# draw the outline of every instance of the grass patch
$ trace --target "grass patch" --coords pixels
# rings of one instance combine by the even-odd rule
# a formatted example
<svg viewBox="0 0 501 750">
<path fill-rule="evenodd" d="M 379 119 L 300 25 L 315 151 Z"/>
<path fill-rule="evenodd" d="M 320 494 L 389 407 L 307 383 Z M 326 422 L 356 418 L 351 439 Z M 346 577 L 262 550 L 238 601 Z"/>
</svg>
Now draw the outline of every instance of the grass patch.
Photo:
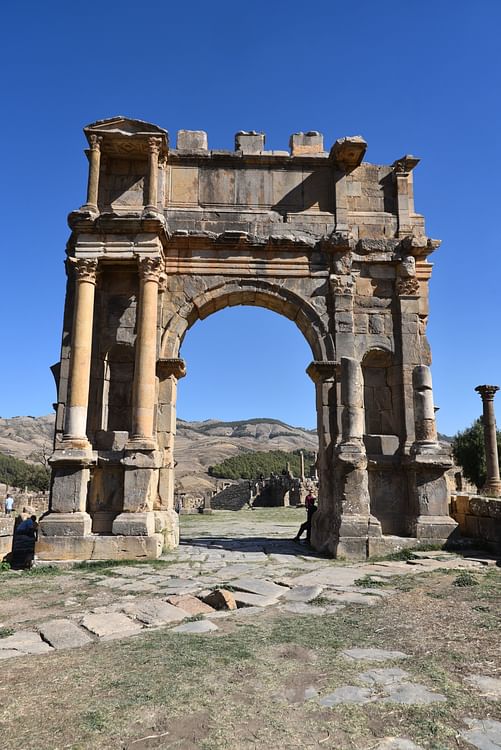
<svg viewBox="0 0 501 750">
<path fill-rule="evenodd" d="M 85 712 L 82 717 L 82 722 L 90 731 L 95 732 L 102 732 L 106 728 L 107 724 L 106 718 L 103 713 L 97 710 Z"/>
<path fill-rule="evenodd" d="M 326 597 L 319 595 L 314 599 L 309 601 L 308 604 L 313 606 L 317 606 L 321 607 L 328 606 L 332 605 L 333 603 L 331 600 Z"/>
<path fill-rule="evenodd" d="M 479 585 L 478 581 L 475 576 L 474 576 L 468 571 L 462 571 L 456 578 L 453 582 L 453 585 L 457 587 L 464 587 L 475 586 Z"/>
<path fill-rule="evenodd" d="M 363 577 L 355 580 L 354 585 L 358 587 L 369 588 L 379 588 L 387 586 L 387 581 L 374 580 L 369 573 Z"/>
<path fill-rule="evenodd" d="M 15 632 L 13 628 L 7 627 L 0 627 L 0 639 L 5 638 L 10 636 Z"/>
<path fill-rule="evenodd" d="M 65 570 L 60 567 L 48 565 L 47 566 L 35 566 L 25 571 L 23 571 L 25 575 L 31 577 L 35 577 L 56 576 L 61 575 L 66 572 Z"/>
</svg>

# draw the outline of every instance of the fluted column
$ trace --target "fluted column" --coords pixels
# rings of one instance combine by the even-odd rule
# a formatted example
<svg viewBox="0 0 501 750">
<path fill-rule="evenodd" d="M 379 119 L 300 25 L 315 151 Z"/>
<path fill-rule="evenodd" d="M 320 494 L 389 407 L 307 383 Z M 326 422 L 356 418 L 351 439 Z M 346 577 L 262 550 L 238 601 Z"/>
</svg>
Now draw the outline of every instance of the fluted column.
<svg viewBox="0 0 501 750">
<path fill-rule="evenodd" d="M 486 495 L 494 497 L 501 497 L 501 482 L 499 468 L 496 423 L 494 408 L 494 398 L 496 393 L 500 388 L 495 385 L 480 385 L 475 388 L 482 398 L 483 410 L 484 444 L 485 442 L 486 466 L 487 472 L 486 481 L 482 491 Z"/>
<path fill-rule="evenodd" d="M 158 213 L 158 159 L 160 150 L 162 143 L 161 138 L 155 137 L 151 137 L 148 139 L 149 151 L 149 165 L 148 188 L 148 201 L 144 211 L 147 213 Z"/>
<path fill-rule="evenodd" d="M 71 259 L 69 262 L 74 269 L 75 275 L 75 300 L 70 359 L 69 386 L 69 395 L 66 406 L 64 436 L 64 440 L 71 441 L 74 447 L 89 447 L 86 431 L 91 362 L 94 301 L 98 261 L 91 259 Z"/>
<path fill-rule="evenodd" d="M 89 167 L 87 193 L 87 200 L 84 207 L 92 211 L 97 211 L 98 207 L 99 177 L 100 171 L 101 147 L 102 137 L 92 134 L 89 137 L 90 148 L 88 152 L 89 156 Z"/>
<path fill-rule="evenodd" d="M 156 257 L 147 257 L 139 260 L 140 289 L 137 322 L 137 331 L 133 395 L 132 424 L 132 440 L 154 443 L 153 434 L 155 401 L 156 377 L 157 317 L 158 291 L 162 270 L 161 258 Z"/>
</svg>

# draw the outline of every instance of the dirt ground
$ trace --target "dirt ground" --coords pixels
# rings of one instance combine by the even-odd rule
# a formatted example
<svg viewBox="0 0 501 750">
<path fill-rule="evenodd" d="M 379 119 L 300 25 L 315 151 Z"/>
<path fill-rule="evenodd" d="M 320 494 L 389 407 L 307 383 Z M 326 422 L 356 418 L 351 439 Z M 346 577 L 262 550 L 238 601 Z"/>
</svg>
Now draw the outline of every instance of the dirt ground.
<svg viewBox="0 0 501 750">
<path fill-rule="evenodd" d="M 204 635 L 179 635 L 166 628 L 152 628 L 135 636 L 68 650 L 1 661 L 0 679 L 0 750 L 193 750 L 295 748 L 350 750 L 371 750 L 384 738 L 405 737 L 426 750 L 472 750 L 462 735 L 467 717 L 501 721 L 501 702 L 484 696 L 464 679 L 471 675 L 501 678 L 501 569 L 491 564 L 465 576 L 449 568 L 390 579 L 372 585 L 397 593 L 379 598 L 377 606 L 350 605 L 331 614 L 301 615 L 270 607 L 255 617 L 217 620 L 219 631 Z M 114 596 L 114 592 L 96 585 L 105 569 L 90 571 L 85 567 L 61 573 L 46 571 L 0 575 L 0 636 L 10 635 L 12 624 L 27 626 L 41 616 L 72 612 L 83 599 L 94 604 Z M 417 706 L 380 701 L 324 708 L 317 698 L 343 686 L 360 684 L 360 673 L 385 664 L 351 661 L 341 654 L 343 648 L 370 647 L 402 651 L 410 657 L 396 666 L 405 668 L 412 680 L 445 697 L 446 701 Z"/>
</svg>

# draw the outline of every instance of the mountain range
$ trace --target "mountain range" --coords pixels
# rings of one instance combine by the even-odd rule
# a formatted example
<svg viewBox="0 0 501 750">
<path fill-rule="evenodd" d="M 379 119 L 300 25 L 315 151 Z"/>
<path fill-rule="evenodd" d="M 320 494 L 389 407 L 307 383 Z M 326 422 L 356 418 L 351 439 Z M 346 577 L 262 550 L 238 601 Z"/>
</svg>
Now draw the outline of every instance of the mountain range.
<svg viewBox="0 0 501 750">
<path fill-rule="evenodd" d="M 198 422 L 189 422 L 178 418 L 175 446 L 176 482 L 179 488 L 188 491 L 212 489 L 217 481 L 207 474 L 208 467 L 225 459 L 243 452 L 275 450 L 292 451 L 297 449 L 316 450 L 318 445 L 316 431 L 289 425 L 281 421 L 269 418 L 257 418 L 246 420 L 226 422 L 214 419 Z M 21 416 L 0 419 L 0 453 L 35 462 L 43 462 L 51 453 L 54 424 L 54 414 L 39 417 Z"/>
</svg>

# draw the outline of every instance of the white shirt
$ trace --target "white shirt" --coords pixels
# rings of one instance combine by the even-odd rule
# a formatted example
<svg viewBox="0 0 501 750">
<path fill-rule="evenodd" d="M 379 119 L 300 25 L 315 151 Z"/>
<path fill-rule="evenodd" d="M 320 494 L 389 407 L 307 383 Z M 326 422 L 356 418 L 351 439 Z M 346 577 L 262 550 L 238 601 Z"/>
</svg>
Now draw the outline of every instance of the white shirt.
<svg viewBox="0 0 501 750">
<path fill-rule="evenodd" d="M 12 497 L 10 496 L 8 496 L 5 501 L 5 506 L 6 510 L 10 511 L 13 509 L 14 505 L 14 501 Z"/>
</svg>

